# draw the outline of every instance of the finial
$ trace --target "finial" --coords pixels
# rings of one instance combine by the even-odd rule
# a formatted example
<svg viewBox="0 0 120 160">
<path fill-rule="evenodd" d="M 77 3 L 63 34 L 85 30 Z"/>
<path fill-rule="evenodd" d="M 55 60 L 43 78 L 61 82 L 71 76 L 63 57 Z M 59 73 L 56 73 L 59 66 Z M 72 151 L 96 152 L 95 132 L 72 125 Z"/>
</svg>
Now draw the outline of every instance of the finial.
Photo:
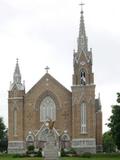
<svg viewBox="0 0 120 160">
<path fill-rule="evenodd" d="M 85 5 L 81 0 L 81 3 L 79 4 L 81 7 L 81 14 L 83 14 L 83 5 Z"/>
<path fill-rule="evenodd" d="M 100 91 L 98 94 L 98 98 L 100 99 Z"/>
<path fill-rule="evenodd" d="M 47 65 L 45 69 L 46 71 L 47 74 L 49 69 L 50 69 Z"/>
</svg>

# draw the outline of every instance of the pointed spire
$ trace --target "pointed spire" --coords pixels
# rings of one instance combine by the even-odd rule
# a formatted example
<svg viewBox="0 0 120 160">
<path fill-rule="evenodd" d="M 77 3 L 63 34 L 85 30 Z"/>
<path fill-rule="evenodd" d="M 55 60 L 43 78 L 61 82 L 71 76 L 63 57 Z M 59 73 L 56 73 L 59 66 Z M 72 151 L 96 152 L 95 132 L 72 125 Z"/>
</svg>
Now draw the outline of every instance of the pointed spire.
<svg viewBox="0 0 120 160">
<path fill-rule="evenodd" d="M 13 82 L 16 83 L 20 84 L 21 82 L 21 76 L 19 67 L 18 58 L 16 60 L 16 65 L 13 77 Z"/>
<path fill-rule="evenodd" d="M 83 5 L 85 4 L 81 3 L 80 6 L 81 4 L 81 12 L 80 25 L 79 31 L 78 44 L 78 52 L 82 53 L 80 52 L 84 51 L 82 52 L 87 52 L 88 51 L 88 47 L 86 34 L 85 29 L 84 19 L 83 12 L 84 14 L 83 9 Z"/>
<path fill-rule="evenodd" d="M 16 63 L 15 70 L 13 76 L 13 83 L 10 84 L 10 92 L 14 87 L 15 86 L 16 86 L 18 90 L 24 90 L 25 88 L 25 84 L 23 83 L 22 85 L 21 80 L 21 75 L 19 67 L 18 59 L 16 59 Z"/>
</svg>

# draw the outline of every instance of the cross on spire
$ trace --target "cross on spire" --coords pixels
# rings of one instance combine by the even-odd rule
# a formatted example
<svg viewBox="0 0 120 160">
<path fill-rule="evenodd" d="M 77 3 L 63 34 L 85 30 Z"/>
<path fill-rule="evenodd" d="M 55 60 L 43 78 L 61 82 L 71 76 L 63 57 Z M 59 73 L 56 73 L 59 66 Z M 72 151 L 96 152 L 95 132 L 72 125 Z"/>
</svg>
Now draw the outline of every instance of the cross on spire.
<svg viewBox="0 0 120 160">
<path fill-rule="evenodd" d="M 46 65 L 45 71 L 46 69 L 46 72 L 47 74 L 50 68 L 47 66 Z"/>
<path fill-rule="evenodd" d="M 79 4 L 81 7 L 81 13 L 83 13 L 83 6 L 85 5 L 81 0 L 81 3 Z"/>
<path fill-rule="evenodd" d="M 81 3 L 79 4 L 81 7 L 81 11 L 80 24 L 79 32 L 78 43 L 78 52 L 82 53 L 80 52 L 84 51 L 86 54 L 88 50 L 87 42 L 87 39 L 85 29 L 84 19 L 83 12 L 83 6 L 84 4 L 81 0 Z"/>
</svg>

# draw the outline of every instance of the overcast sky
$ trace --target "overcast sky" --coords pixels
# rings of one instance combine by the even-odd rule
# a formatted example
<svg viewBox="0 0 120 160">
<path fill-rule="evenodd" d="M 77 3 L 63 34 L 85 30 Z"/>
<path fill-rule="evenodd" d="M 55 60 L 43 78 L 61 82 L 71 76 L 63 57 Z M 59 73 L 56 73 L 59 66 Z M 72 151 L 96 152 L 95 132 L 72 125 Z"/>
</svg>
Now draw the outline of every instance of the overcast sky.
<svg viewBox="0 0 120 160">
<path fill-rule="evenodd" d="M 49 73 L 71 91 L 73 68 L 73 49 L 77 50 L 77 41 L 80 18 L 80 8 L 78 4 L 82 1 L 78 0 L 0 0 L 0 52 L 1 56 L 0 61 L 0 114 L 3 117 L 6 124 L 8 119 L 7 112 L 8 108 L 7 101 L 7 93 L 9 89 L 9 85 L 13 78 L 13 74 L 16 62 L 16 58 L 19 58 L 20 69 L 22 76 L 22 80 L 25 80 L 26 86 L 26 91 L 28 91 L 45 73 L 44 67 L 48 65 L 50 69 Z M 101 99 L 103 115 L 103 131 L 107 131 L 109 129 L 104 125 L 111 114 L 111 105 L 116 103 L 116 92 L 120 92 L 120 21 L 120 0 L 84 0 L 85 5 L 84 8 L 84 15 L 87 37 L 88 35 L 88 40 L 89 48 L 93 48 L 93 70 L 95 75 L 96 93 L 96 98 L 99 92 L 101 93 Z"/>
</svg>

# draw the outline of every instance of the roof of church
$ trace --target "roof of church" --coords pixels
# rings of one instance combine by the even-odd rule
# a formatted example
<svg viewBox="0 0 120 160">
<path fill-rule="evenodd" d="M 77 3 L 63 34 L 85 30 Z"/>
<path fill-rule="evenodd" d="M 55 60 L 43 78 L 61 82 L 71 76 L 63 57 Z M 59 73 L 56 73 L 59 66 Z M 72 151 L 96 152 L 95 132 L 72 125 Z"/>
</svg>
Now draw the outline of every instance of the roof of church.
<svg viewBox="0 0 120 160">
<path fill-rule="evenodd" d="M 28 94 L 31 90 L 35 88 L 37 84 L 38 84 L 45 80 L 46 82 L 47 80 L 48 79 L 54 82 L 54 84 L 55 84 L 59 87 L 60 87 L 70 93 L 72 92 L 65 87 L 51 75 L 49 73 L 45 73 L 47 74 L 44 74 L 42 78 L 25 94 Z M 48 88 L 49 88 L 49 87 L 48 86 Z"/>
</svg>

